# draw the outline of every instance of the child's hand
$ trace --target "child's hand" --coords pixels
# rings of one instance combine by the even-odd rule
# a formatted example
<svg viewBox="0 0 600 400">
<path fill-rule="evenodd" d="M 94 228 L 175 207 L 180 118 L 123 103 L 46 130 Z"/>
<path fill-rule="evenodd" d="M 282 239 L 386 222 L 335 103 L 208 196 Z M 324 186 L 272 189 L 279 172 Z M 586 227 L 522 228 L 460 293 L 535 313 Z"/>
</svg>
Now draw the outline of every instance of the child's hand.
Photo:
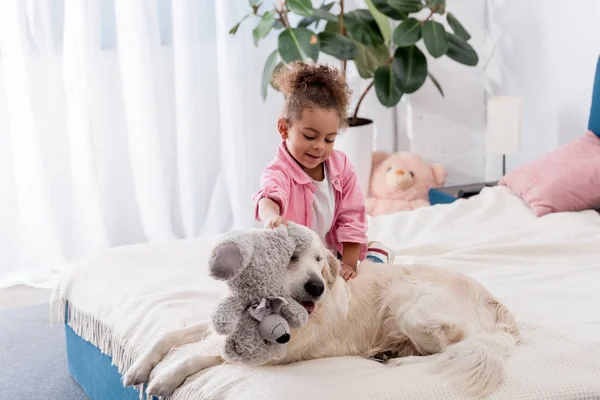
<svg viewBox="0 0 600 400">
<path fill-rule="evenodd" d="M 274 229 L 281 225 L 287 225 L 287 221 L 282 217 L 278 215 L 272 218 L 265 219 L 264 228 L 267 228 Z"/>
<path fill-rule="evenodd" d="M 340 276 L 341 276 L 347 281 L 356 277 L 356 267 L 353 267 L 347 263 L 341 262 L 340 265 Z"/>
</svg>

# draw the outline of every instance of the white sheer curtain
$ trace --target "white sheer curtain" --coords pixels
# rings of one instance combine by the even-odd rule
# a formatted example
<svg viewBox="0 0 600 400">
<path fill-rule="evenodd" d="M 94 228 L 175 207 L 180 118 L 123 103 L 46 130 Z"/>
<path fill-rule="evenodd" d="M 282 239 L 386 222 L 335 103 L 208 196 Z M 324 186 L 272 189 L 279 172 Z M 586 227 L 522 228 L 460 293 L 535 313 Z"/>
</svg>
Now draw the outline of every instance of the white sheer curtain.
<svg viewBox="0 0 600 400">
<path fill-rule="evenodd" d="M 277 37 L 271 36 L 255 49 L 251 37 L 252 24 L 245 24 L 234 38 L 227 31 L 246 13 L 246 2 L 237 0 L 5 0 L 0 3 L 0 287 L 23 283 L 38 286 L 52 285 L 57 273 L 69 263 L 109 247 L 144 242 L 171 240 L 253 225 L 252 193 L 257 189 L 261 170 L 272 157 L 279 139 L 274 128 L 282 98 L 271 91 L 265 104 L 261 99 L 259 89 L 261 68 Z"/>
</svg>

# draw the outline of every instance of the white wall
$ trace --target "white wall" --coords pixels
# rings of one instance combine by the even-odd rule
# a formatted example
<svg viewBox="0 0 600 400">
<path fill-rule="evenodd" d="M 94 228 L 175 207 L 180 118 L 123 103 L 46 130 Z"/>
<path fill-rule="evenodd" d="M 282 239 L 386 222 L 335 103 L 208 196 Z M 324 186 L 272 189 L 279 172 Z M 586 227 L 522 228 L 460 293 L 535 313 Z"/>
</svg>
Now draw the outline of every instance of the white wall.
<svg viewBox="0 0 600 400">
<path fill-rule="evenodd" d="M 555 0 L 487 0 L 488 27 L 492 42 L 496 42 L 497 46 L 486 72 L 491 94 L 517 96 L 523 96 L 524 102 L 521 147 L 518 153 L 507 157 L 507 170 L 532 160 L 583 134 L 587 127 L 595 67 L 600 51 L 600 0 L 582 0 L 575 2 L 566 2 Z M 499 162 L 497 157 L 488 157 L 487 178 L 499 177 Z"/>
<path fill-rule="evenodd" d="M 453 12 L 472 35 L 471 44 L 479 54 L 480 62 L 476 67 L 470 67 L 459 64 L 445 56 L 438 59 L 428 58 L 429 69 L 437 78 L 444 90 L 445 98 L 441 96 L 429 80 L 419 91 L 407 97 L 398 109 L 398 140 L 400 149 L 412 151 L 433 162 L 442 162 L 449 171 L 448 184 L 472 183 L 483 181 L 485 173 L 485 107 L 484 78 L 483 74 L 485 35 L 485 4 L 479 1 L 465 0 L 449 0 L 447 4 L 447 10 Z"/>
</svg>

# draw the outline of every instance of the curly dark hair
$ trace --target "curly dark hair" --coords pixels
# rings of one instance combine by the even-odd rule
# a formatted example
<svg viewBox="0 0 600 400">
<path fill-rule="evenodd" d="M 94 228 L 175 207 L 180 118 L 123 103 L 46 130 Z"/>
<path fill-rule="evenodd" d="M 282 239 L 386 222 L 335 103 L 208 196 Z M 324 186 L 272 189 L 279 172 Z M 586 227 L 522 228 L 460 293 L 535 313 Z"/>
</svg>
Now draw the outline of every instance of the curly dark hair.
<svg viewBox="0 0 600 400">
<path fill-rule="evenodd" d="M 280 69 L 273 78 L 273 86 L 284 94 L 285 101 L 283 113 L 284 117 L 291 123 L 300 119 L 303 109 L 314 107 L 336 111 L 340 119 L 340 126 L 346 126 L 348 122 L 347 110 L 349 105 L 351 92 L 343 75 L 336 69 L 324 64 L 313 65 L 303 62 L 295 61 Z"/>
</svg>

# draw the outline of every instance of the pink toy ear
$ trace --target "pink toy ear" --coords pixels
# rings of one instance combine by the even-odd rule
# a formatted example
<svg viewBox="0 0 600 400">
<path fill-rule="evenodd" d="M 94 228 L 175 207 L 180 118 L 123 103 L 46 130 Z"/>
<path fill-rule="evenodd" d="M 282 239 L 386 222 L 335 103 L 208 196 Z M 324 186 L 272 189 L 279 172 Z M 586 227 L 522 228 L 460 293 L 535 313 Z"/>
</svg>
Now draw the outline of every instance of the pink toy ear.
<svg viewBox="0 0 600 400">
<path fill-rule="evenodd" d="M 442 164 L 438 163 L 433 163 L 431 166 L 434 178 L 437 186 L 441 186 L 446 183 L 447 175 L 447 171 L 446 169 Z"/>
<path fill-rule="evenodd" d="M 391 155 L 390 154 L 384 151 L 374 151 L 372 157 L 372 172 L 387 158 Z"/>
</svg>

